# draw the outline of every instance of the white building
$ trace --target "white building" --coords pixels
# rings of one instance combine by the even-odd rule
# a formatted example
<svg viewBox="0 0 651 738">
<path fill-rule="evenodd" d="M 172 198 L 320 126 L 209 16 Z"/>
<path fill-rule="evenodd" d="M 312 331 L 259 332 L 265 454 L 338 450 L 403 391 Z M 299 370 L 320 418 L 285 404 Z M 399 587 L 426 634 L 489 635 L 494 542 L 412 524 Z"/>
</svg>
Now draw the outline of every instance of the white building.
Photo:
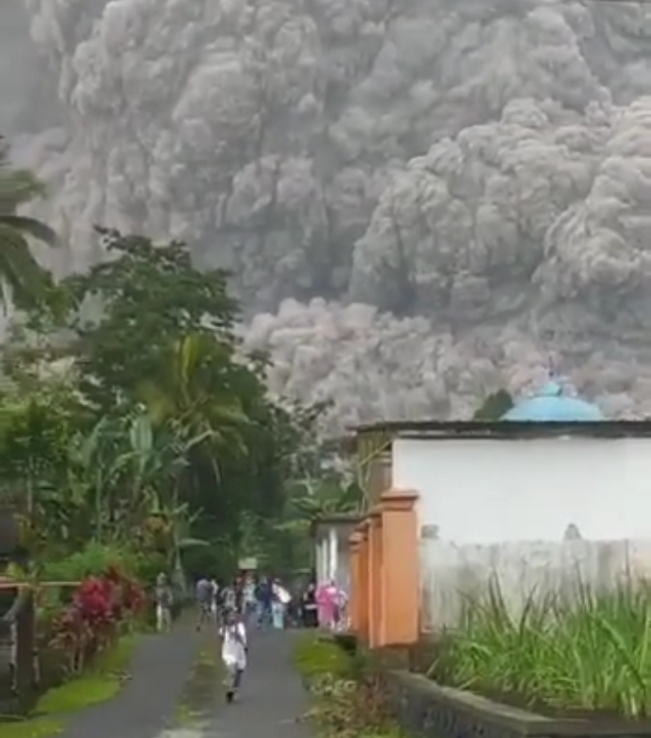
<svg viewBox="0 0 651 738">
<path fill-rule="evenodd" d="M 422 625 L 429 628 L 452 623 L 457 615 L 461 598 L 484 587 L 493 577 L 514 607 L 520 604 L 534 590 L 576 589 L 576 582 L 609 587 L 622 576 L 651 574 L 651 421 L 605 421 L 597 408 L 574 397 L 566 396 L 558 385 L 550 382 L 539 394 L 516 405 L 500 422 L 462 422 L 394 423 L 359 429 L 359 433 L 383 433 L 390 438 L 390 450 L 382 462 L 387 468 L 385 485 L 418 492 L 417 512 L 420 534 Z"/>
<path fill-rule="evenodd" d="M 348 592 L 350 584 L 350 576 L 349 539 L 362 518 L 353 514 L 332 514 L 321 518 L 312 525 L 312 534 L 314 542 L 316 582 L 320 584 L 334 579 L 338 586 Z"/>
</svg>

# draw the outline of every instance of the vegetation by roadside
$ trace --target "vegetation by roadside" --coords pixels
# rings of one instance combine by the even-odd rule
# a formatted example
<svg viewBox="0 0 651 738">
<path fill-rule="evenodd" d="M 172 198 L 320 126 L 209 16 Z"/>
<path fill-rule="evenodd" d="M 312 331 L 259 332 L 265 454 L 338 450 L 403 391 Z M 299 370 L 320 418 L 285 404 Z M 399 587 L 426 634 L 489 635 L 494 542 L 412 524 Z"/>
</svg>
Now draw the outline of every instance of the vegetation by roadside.
<svg viewBox="0 0 651 738">
<path fill-rule="evenodd" d="M 350 653 L 334 640 L 319 634 L 306 634 L 297 641 L 294 652 L 294 663 L 312 697 L 313 705 L 305 716 L 323 738 L 399 738 L 401 734 L 391 719 L 380 680 L 362 655 Z"/>
<path fill-rule="evenodd" d="M 428 674 L 439 683 L 473 691 L 497 700 L 556 717 L 605 717 L 648 718 L 651 714 L 651 587 L 622 586 L 615 592 L 597 593 L 584 586 L 570 596 L 531 594 L 521 613 L 514 615 L 498 586 L 493 584 L 479 597 L 467 601 L 459 626 L 441 638 L 436 648 L 438 652 Z"/>
<path fill-rule="evenodd" d="M 46 692 L 39 700 L 32 714 L 25 719 L 0 723 L 0 738 L 45 738 L 56 735 L 62 731 L 67 720 L 74 714 L 89 707 L 112 699 L 119 691 L 124 682 L 128 677 L 128 670 L 134 649 L 137 644 L 139 636 L 131 633 L 121 638 L 113 645 L 100 654 L 94 664 L 79 676 Z"/>
</svg>

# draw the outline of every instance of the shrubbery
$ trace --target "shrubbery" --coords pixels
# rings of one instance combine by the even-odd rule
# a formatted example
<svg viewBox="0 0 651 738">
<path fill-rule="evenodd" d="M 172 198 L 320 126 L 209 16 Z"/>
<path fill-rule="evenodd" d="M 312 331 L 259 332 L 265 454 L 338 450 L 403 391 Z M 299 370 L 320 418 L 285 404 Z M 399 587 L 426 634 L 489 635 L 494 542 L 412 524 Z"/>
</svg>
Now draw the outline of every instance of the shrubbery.
<svg viewBox="0 0 651 738">
<path fill-rule="evenodd" d="M 91 576 L 82 581 L 74 593 L 72 603 L 55 616 L 52 622 L 52 646 L 66 654 L 69 673 L 76 674 L 82 671 L 89 658 L 92 658 L 115 642 L 119 636 L 132 627 L 141 614 L 145 603 L 144 591 L 137 582 L 123 573 L 117 566 L 112 565 L 100 576 Z"/>
<path fill-rule="evenodd" d="M 294 655 L 296 667 L 314 699 L 313 705 L 306 716 L 324 736 L 342 738 L 397 738 L 398 733 L 390 717 L 380 679 L 369 669 L 362 656 L 353 654 L 345 650 L 333 639 L 311 634 L 298 641 Z"/>
<path fill-rule="evenodd" d="M 443 637 L 438 645 L 439 652 L 430 669 L 430 676 L 438 682 L 475 691 L 496 699 L 550 714 L 567 715 L 597 711 L 637 718 L 651 716 L 651 590 L 647 587 L 634 588 L 629 585 L 607 593 L 596 593 L 583 586 L 570 599 L 559 596 L 531 596 L 520 614 L 513 615 L 497 586 L 491 586 L 483 597 L 467 601 L 459 627 Z"/>
</svg>

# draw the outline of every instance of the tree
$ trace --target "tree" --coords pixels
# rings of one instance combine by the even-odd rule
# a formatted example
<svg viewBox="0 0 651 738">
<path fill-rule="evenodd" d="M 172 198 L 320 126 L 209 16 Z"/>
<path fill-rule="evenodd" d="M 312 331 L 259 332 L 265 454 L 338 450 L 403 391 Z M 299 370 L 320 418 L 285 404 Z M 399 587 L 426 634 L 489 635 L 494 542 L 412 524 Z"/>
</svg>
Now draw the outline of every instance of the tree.
<svg viewBox="0 0 651 738">
<path fill-rule="evenodd" d="M 185 548 L 183 540 L 211 541 L 214 551 L 227 545 L 229 567 L 240 549 L 248 519 L 276 519 L 285 506 L 285 480 L 297 460 L 296 449 L 306 436 L 298 427 L 306 415 L 300 407 L 282 407 L 268 396 L 265 384 L 266 356 L 243 354 L 233 331 L 239 305 L 228 295 L 226 271 L 200 272 L 193 267 L 188 247 L 176 242 L 156 246 L 146 237 L 124 236 L 114 231 L 101 231 L 113 259 L 65 282 L 74 310 L 68 324 L 74 335 L 72 350 L 81 389 L 99 417 L 114 414 L 114 408 L 146 409 L 151 422 L 157 454 L 175 446 L 184 462 L 176 468 L 170 455 L 159 458 L 161 466 L 175 473 L 148 479 L 146 487 L 136 485 L 138 468 L 134 457 L 119 485 L 120 500 L 156 499 L 154 527 L 174 521 L 175 548 Z M 191 566 L 196 558 L 205 572 L 207 551 L 186 549 L 183 561 Z M 216 562 L 212 569 L 224 571 Z"/>
<path fill-rule="evenodd" d="M 161 365 L 169 359 L 170 347 L 192 334 L 208 334 L 225 346 L 234 346 L 233 326 L 238 312 L 237 303 L 229 297 L 227 290 L 227 273 L 221 269 L 201 273 L 192 266 L 189 248 L 179 241 L 157 246 L 150 239 L 139 236 L 123 236 L 115 231 L 100 230 L 112 260 L 94 266 L 87 274 L 65 279 L 64 286 L 70 290 L 74 312 L 69 325 L 76 334 L 75 356 L 84 379 L 82 386 L 89 397 L 104 407 L 110 407 L 120 397 L 135 398 L 144 379 L 159 373 Z"/>
<path fill-rule="evenodd" d="M 28 238 L 32 237 L 50 246 L 57 246 L 57 237 L 52 229 L 37 219 L 20 215 L 16 212 L 21 206 L 44 194 L 44 186 L 30 171 L 10 168 L 8 161 L 8 145 L 0 136 L 0 276 L 10 288 L 13 300 L 17 307 L 27 309 L 33 307 L 46 296 L 52 285 L 48 273 L 42 269 L 30 251 Z"/>
<path fill-rule="evenodd" d="M 473 415 L 473 420 L 480 421 L 499 421 L 514 405 L 513 399 L 509 392 L 505 389 L 501 389 L 496 392 L 491 394 L 486 397 L 482 404 Z"/>
</svg>

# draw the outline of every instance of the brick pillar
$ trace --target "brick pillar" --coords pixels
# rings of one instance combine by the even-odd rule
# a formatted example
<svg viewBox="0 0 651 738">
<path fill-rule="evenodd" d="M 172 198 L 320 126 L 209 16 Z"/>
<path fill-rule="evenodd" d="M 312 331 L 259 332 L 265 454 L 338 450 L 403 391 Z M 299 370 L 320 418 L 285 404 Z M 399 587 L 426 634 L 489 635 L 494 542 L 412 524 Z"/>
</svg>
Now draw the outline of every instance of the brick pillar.
<svg viewBox="0 0 651 738">
<path fill-rule="evenodd" d="M 379 637 L 379 646 L 406 646 L 417 642 L 419 634 L 419 600 L 420 594 L 418 534 L 417 515 L 415 507 L 418 496 L 417 492 L 391 489 L 382 494 L 382 504 L 381 545 L 383 557 L 381 592 L 382 600 L 382 628 Z"/>
<path fill-rule="evenodd" d="M 383 566 L 382 535 L 382 510 L 378 505 L 369 512 L 369 580 L 370 588 L 369 599 L 370 603 L 369 612 L 369 647 L 374 648 L 379 646 L 381 641 L 382 621 L 382 610 L 383 600 L 382 591 L 383 577 L 382 570 Z"/>
<path fill-rule="evenodd" d="M 360 550 L 362 538 L 361 534 L 354 532 L 349 539 L 349 565 L 350 577 L 348 609 L 349 617 L 349 627 L 352 632 L 358 634 L 361 620 L 360 613 L 360 589 L 361 583 L 360 560 Z"/>
<path fill-rule="evenodd" d="M 370 572 L 369 539 L 369 526 L 366 520 L 360 526 L 357 531 L 360 537 L 358 554 L 359 576 L 358 602 L 359 622 L 359 627 L 358 636 L 363 643 L 368 644 L 369 638 L 370 608 Z"/>
</svg>

